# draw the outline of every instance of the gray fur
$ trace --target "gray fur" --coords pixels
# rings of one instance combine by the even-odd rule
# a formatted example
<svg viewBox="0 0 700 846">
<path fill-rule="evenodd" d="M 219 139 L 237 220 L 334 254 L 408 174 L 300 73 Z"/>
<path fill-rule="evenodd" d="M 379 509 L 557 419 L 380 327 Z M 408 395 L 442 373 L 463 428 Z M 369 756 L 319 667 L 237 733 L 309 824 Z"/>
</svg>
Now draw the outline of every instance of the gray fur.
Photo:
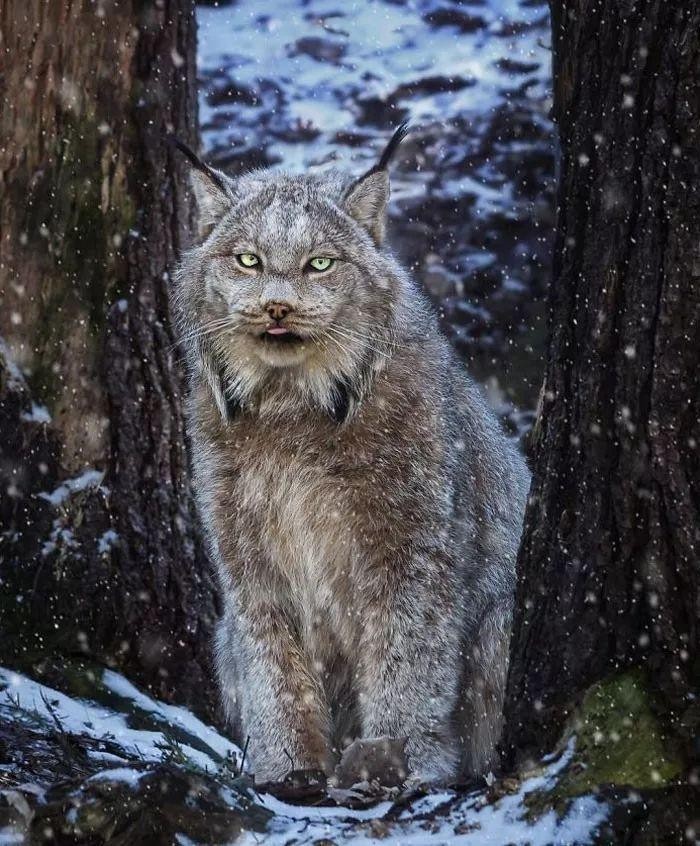
<svg viewBox="0 0 700 846">
<path fill-rule="evenodd" d="M 359 179 L 339 171 L 297 176 L 264 170 L 233 179 L 194 168 L 193 177 L 202 223 L 202 241 L 184 256 L 177 278 L 178 314 L 190 368 L 189 411 L 196 493 L 219 576 L 225 611 L 216 639 L 216 660 L 223 701 L 240 741 L 250 737 L 250 754 L 256 774 L 263 780 L 280 778 L 289 769 L 289 754 L 297 767 L 332 770 L 344 747 L 356 737 L 408 737 L 406 750 L 413 777 L 431 782 L 483 772 L 491 765 L 500 728 L 514 585 L 514 566 L 528 484 L 526 466 L 452 352 L 423 296 L 382 242 L 389 185 L 385 170 L 375 168 Z M 303 343 L 282 346 L 261 335 L 271 323 L 265 308 L 272 301 L 293 309 L 284 322 L 304 336 Z M 321 275 L 304 271 L 311 256 L 336 256 L 335 267 Z M 232 256 L 247 251 L 262 257 L 262 269 L 243 270 Z"/>
</svg>

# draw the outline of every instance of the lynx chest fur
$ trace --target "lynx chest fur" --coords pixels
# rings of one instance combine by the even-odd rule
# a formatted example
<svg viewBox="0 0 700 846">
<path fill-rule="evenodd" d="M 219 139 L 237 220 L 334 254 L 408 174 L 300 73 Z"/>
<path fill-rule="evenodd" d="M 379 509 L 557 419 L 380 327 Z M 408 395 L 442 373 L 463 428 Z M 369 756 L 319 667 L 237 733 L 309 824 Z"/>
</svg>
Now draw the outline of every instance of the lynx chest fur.
<svg viewBox="0 0 700 846">
<path fill-rule="evenodd" d="M 524 463 L 450 349 L 428 304 L 384 243 L 385 210 L 389 194 L 388 164 L 405 131 L 396 133 L 377 163 L 358 178 L 335 169 L 296 176 L 261 170 L 232 179 L 206 166 L 187 148 L 199 213 L 200 241 L 183 256 L 177 276 L 177 310 L 190 370 L 188 409 L 196 496 L 219 579 L 223 613 L 217 629 L 215 655 L 222 700 L 237 739 L 249 742 L 250 761 L 259 780 L 281 779 L 290 767 L 322 769 L 330 775 L 347 744 L 381 737 L 404 738 L 411 776 L 424 781 L 443 781 L 483 772 L 492 760 L 500 729 L 514 583 L 514 565 L 528 481 Z"/>
<path fill-rule="evenodd" d="M 351 478 L 339 463 L 345 464 L 352 459 L 341 439 L 331 432 L 325 443 L 304 437 L 304 426 L 292 426 L 286 435 L 263 429 L 251 434 L 240 450 L 238 461 L 234 462 L 230 490 L 239 500 L 235 520 L 256 528 L 265 539 L 271 572 L 270 581 L 274 581 L 279 592 L 278 601 L 298 620 L 307 640 L 314 622 L 321 616 L 332 616 L 332 624 L 347 637 L 347 603 L 354 574 L 354 559 L 358 552 L 358 534 L 362 531 L 356 510 L 357 504 L 353 488 L 362 472 Z"/>
<path fill-rule="evenodd" d="M 427 408 L 420 397 L 393 394 L 391 381 L 397 378 L 390 368 L 378 375 L 374 393 L 350 420 L 340 425 L 327 414 L 313 409 L 283 410 L 280 416 L 240 413 L 223 428 L 214 417 L 214 436 L 210 441 L 210 460 L 202 465 L 201 485 L 214 493 L 207 507 L 221 528 L 219 544 L 233 581 L 241 582 L 255 565 L 255 558 L 246 558 L 245 550 L 262 543 L 266 553 L 258 565 L 266 571 L 255 578 L 265 578 L 278 603 L 297 624 L 306 644 L 318 650 L 312 639 L 329 627 L 345 652 L 356 648 L 362 620 L 362 597 L 371 580 L 367 570 L 387 566 L 379 558 L 388 543 L 397 549 L 419 524 L 424 529 L 426 517 L 448 522 L 453 503 L 450 495 L 442 503 L 435 501 L 435 492 L 449 487 L 438 476 L 448 471 L 439 452 L 444 438 L 436 437 L 444 423 L 436 409 Z"/>
</svg>

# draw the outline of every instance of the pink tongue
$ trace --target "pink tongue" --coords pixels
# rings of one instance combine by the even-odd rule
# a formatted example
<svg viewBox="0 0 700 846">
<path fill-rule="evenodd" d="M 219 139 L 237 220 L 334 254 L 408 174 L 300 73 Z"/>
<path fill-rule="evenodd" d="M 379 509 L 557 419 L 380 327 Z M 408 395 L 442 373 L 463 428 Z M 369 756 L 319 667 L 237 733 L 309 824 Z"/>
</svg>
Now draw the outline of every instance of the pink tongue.
<svg viewBox="0 0 700 846">
<path fill-rule="evenodd" d="M 268 334 L 274 335 L 278 335 L 287 334 L 288 330 L 284 327 L 271 327 L 266 330 Z"/>
</svg>

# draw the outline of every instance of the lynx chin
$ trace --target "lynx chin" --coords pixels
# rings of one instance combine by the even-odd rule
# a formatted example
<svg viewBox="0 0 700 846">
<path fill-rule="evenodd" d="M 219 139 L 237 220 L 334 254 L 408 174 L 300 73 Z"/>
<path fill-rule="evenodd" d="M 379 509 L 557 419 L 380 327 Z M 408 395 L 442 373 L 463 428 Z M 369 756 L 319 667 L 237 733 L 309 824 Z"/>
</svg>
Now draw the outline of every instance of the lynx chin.
<svg viewBox="0 0 700 846">
<path fill-rule="evenodd" d="M 491 765 L 500 731 L 515 577 L 514 566 L 528 484 L 526 465 L 454 355 L 423 295 L 383 242 L 390 161 L 407 130 L 399 127 L 375 166 L 359 177 L 337 170 L 291 175 L 264 169 L 233 178 L 209 167 L 177 141 L 190 162 L 200 229 L 198 243 L 184 255 L 176 279 L 177 312 L 190 370 L 189 414 L 196 494 L 219 579 L 224 611 L 215 640 L 216 665 L 223 702 L 239 741 L 248 738 L 251 765 L 259 780 L 279 780 L 293 766 L 332 772 L 342 750 L 355 738 L 405 737 L 410 776 L 431 783 L 483 772 Z"/>
</svg>

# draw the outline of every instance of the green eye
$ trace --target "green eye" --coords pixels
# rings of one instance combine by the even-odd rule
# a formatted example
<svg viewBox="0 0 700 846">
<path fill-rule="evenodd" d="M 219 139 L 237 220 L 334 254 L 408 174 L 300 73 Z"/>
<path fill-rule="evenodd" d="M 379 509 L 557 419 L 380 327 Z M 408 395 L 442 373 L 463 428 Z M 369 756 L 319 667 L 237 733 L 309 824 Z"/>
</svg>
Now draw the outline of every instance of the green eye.
<svg viewBox="0 0 700 846">
<path fill-rule="evenodd" d="M 255 254 L 249 253 L 244 253 L 238 254 L 236 256 L 237 261 L 245 268 L 252 268 L 260 263 L 260 259 Z"/>
<path fill-rule="evenodd" d="M 314 270 L 322 272 L 327 270 L 334 264 L 334 259 L 327 257 L 315 257 L 310 259 L 308 263 L 310 267 Z"/>
</svg>

